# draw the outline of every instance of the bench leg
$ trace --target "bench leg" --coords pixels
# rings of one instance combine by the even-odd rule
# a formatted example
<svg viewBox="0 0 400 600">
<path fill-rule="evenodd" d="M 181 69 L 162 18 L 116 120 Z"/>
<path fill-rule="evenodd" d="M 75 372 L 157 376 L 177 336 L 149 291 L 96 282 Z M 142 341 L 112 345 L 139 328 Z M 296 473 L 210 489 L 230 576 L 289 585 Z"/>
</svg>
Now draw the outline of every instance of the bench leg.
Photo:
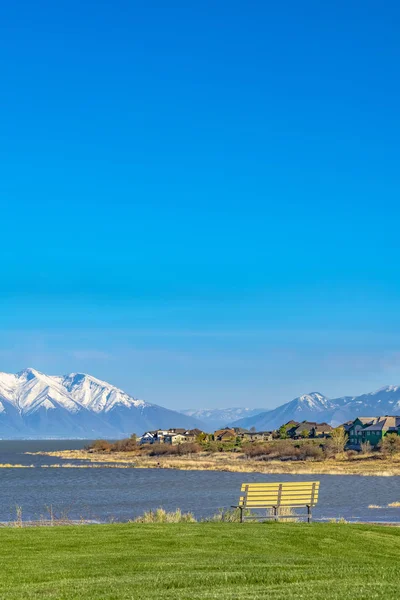
<svg viewBox="0 0 400 600">
<path fill-rule="evenodd" d="M 275 520 L 277 523 L 279 519 L 278 514 L 278 509 L 275 505 L 274 510 L 274 514 Z"/>
<path fill-rule="evenodd" d="M 307 522 L 310 523 L 311 521 L 312 516 L 311 512 L 311 508 L 308 504 L 307 509 Z"/>
<path fill-rule="evenodd" d="M 239 507 L 240 509 L 240 522 L 243 523 L 243 507 Z"/>
</svg>

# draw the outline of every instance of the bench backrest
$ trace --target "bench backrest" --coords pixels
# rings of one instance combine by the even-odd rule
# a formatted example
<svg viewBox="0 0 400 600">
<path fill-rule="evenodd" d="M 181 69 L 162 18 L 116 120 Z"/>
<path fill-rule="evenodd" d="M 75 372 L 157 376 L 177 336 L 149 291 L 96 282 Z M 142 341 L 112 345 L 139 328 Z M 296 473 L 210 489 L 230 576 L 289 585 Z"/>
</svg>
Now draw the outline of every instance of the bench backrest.
<svg viewBox="0 0 400 600">
<path fill-rule="evenodd" d="M 260 508 L 282 506 L 313 506 L 317 503 L 320 483 L 318 480 L 313 482 L 295 482 L 273 483 L 246 483 L 242 484 L 241 491 L 242 494 L 239 500 L 239 506 L 251 508 Z"/>
</svg>

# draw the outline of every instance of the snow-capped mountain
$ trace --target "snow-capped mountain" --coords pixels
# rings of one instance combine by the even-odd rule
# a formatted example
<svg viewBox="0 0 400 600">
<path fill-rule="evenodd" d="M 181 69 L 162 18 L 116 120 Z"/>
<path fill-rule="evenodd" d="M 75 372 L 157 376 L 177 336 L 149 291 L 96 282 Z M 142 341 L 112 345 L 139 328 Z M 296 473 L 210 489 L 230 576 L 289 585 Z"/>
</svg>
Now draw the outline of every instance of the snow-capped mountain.
<svg viewBox="0 0 400 600">
<path fill-rule="evenodd" d="M 222 426 L 231 425 L 260 430 L 272 430 L 291 420 L 300 421 L 304 420 L 325 421 L 335 426 L 358 416 L 400 415 L 400 386 L 388 386 L 367 394 L 330 399 L 317 392 L 303 395 L 273 410 L 240 408 L 218 409 L 191 409 L 181 413 L 136 399 L 117 387 L 86 374 L 75 373 L 64 376 L 50 376 L 33 369 L 27 369 L 16 374 L 0 373 L 0 438 L 58 438 L 95 438 L 99 437 L 118 438 L 135 433 L 140 434 L 149 429 L 176 427 L 192 428 L 197 427 L 206 431 L 211 431 Z"/>
<path fill-rule="evenodd" d="M 86 374 L 72 374 L 61 377 L 57 376 L 49 376 L 34 369 L 27 369 L 16 374 L 0 373 L 0 438 L 35 437 L 91 438 L 100 437 L 118 438 L 135 433 L 139 434 L 148 429 L 178 427 L 192 428 L 197 427 L 204 428 L 203 424 L 195 418 L 152 404 L 133 398 L 119 388 Z"/>
<path fill-rule="evenodd" d="M 258 430 L 272 430 L 291 420 L 298 421 L 308 420 L 313 421 L 326 422 L 336 426 L 359 416 L 396 415 L 400 415 L 400 386 L 387 386 L 375 392 L 358 396 L 346 396 L 334 399 L 330 399 L 317 392 L 303 395 L 272 410 L 247 418 L 235 421 L 232 425 L 247 428 L 254 427 Z"/>
<path fill-rule="evenodd" d="M 207 427 L 207 431 L 211 431 L 228 425 L 234 421 L 254 416 L 265 411 L 265 409 L 236 408 L 216 409 L 191 409 L 183 410 L 182 413 L 188 416 L 196 418 L 202 421 Z"/>
</svg>

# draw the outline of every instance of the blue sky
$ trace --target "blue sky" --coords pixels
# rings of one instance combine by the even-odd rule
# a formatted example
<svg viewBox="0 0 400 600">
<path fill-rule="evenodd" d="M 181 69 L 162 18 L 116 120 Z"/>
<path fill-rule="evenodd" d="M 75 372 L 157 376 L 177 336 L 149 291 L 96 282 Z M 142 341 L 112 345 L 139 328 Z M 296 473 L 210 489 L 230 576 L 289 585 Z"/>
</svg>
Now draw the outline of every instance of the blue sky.
<svg viewBox="0 0 400 600">
<path fill-rule="evenodd" d="M 231 406 L 272 407 L 304 392 L 318 390 L 329 396 L 361 393 L 400 380 L 399 190 L 400 84 L 398 76 L 400 9 L 398 2 L 340 1 L 225 2 L 99 1 L 3 3 L 0 8 L 0 221 L 1 225 L 0 332 L 0 370 L 17 372 L 28 365 L 50 373 L 85 371 L 117 384 L 136 396 L 173 408 Z"/>
</svg>

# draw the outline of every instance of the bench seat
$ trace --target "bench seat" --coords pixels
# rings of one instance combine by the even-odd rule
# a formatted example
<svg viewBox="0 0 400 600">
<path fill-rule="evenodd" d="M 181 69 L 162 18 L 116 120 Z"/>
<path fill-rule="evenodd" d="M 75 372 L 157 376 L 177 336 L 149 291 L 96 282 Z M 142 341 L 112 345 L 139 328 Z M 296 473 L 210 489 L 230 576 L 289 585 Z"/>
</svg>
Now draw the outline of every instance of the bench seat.
<svg viewBox="0 0 400 600">
<path fill-rule="evenodd" d="M 241 487 L 241 494 L 238 505 L 232 507 L 240 509 L 240 521 L 251 520 L 280 519 L 297 517 L 298 518 L 306 518 L 308 522 L 311 522 L 312 514 L 312 509 L 318 501 L 319 489 L 320 481 L 311 481 L 309 482 L 256 483 L 243 483 Z M 301 508 L 307 509 L 307 513 L 293 513 L 290 508 L 296 509 Z M 264 514 L 259 514 L 260 511 L 265 511 Z"/>
</svg>

